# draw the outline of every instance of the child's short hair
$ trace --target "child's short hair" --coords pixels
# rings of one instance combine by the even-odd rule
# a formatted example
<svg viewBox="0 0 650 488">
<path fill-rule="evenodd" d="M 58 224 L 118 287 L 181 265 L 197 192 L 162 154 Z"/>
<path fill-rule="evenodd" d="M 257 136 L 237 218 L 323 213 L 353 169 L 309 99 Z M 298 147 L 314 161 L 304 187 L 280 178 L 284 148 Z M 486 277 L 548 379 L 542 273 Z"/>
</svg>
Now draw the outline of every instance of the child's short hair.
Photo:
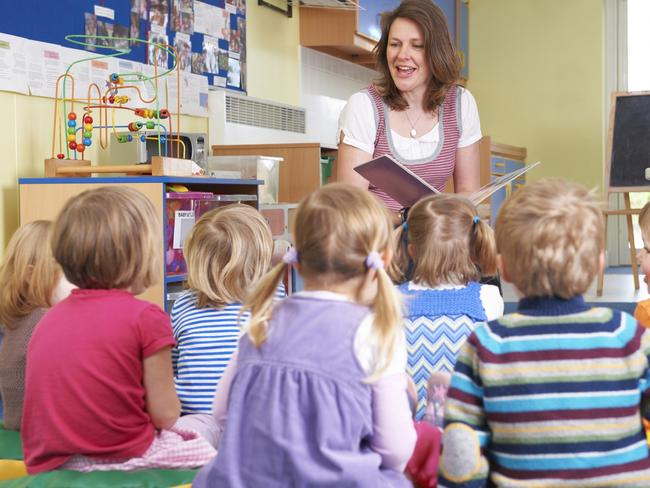
<svg viewBox="0 0 650 488">
<path fill-rule="evenodd" d="M 162 230 L 159 216 L 150 200 L 132 187 L 104 186 L 81 193 L 69 199 L 59 214 L 54 226 L 52 241 L 54 256 L 61 266 L 68 281 L 82 289 L 130 289 L 138 293 L 155 283 L 162 272 Z"/>
<path fill-rule="evenodd" d="M 213 210 L 203 215 L 194 226 L 184 245 L 184 253 L 188 269 L 188 286 L 196 292 L 198 306 L 221 306 L 229 303 L 242 302 L 251 288 L 269 269 L 273 250 L 273 241 L 269 226 L 261 214 L 249 205 L 235 204 Z"/>
<path fill-rule="evenodd" d="M 650 202 L 647 202 L 642 209 L 639 215 L 639 225 L 642 233 L 649 237 L 650 237 Z M 649 242 L 645 244 L 650 244 Z"/>
<path fill-rule="evenodd" d="M 61 269 L 53 257 L 50 245 L 50 239 L 52 231 L 52 225 L 51 221 L 37 220 L 24 225 L 15 232 L 8 245 L 0 269 L 0 323 L 9 329 L 13 328 L 14 322 L 27 315 L 37 308 L 48 308 L 52 305 L 51 301 L 53 292 L 61 276 Z"/>
<path fill-rule="evenodd" d="M 493 232 L 489 225 L 479 218 L 476 207 L 467 199 L 459 195 L 449 194 L 436 194 L 418 201 L 409 211 L 407 222 L 398 229 L 395 236 L 397 248 L 394 264 L 391 268 L 391 276 L 396 282 L 405 280 L 410 258 L 406 248 L 411 245 L 415 255 L 412 280 L 433 287 L 442 284 L 463 284 L 480 279 L 481 274 L 492 275 L 496 273 L 496 247 Z"/>
<path fill-rule="evenodd" d="M 581 186 L 558 179 L 546 179 L 527 184 L 512 195 L 500 210 L 496 222 L 496 238 L 498 251 L 502 257 L 508 276 L 517 289 L 527 297 L 549 297 L 554 296 L 567 299 L 585 293 L 597 274 L 604 245 L 603 218 L 602 210 L 590 192 Z"/>
</svg>

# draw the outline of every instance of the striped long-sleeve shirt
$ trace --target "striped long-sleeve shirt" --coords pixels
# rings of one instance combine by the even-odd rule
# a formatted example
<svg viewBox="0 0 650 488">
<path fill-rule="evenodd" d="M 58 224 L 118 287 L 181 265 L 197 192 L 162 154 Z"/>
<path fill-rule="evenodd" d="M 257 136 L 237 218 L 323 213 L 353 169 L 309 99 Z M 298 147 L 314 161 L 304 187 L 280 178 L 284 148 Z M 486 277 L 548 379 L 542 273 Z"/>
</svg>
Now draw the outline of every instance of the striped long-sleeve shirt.
<svg viewBox="0 0 650 488">
<path fill-rule="evenodd" d="M 627 314 L 606 308 L 590 308 L 580 296 L 570 300 L 550 299 L 523 299 L 517 312 L 478 327 L 469 338 L 457 360 L 445 410 L 445 430 L 439 487 L 486 487 L 488 475 L 495 486 L 505 487 L 650 487 L 650 460 L 640 416 L 640 400 L 649 394 L 650 371 L 649 367 L 650 333 Z"/>
</svg>

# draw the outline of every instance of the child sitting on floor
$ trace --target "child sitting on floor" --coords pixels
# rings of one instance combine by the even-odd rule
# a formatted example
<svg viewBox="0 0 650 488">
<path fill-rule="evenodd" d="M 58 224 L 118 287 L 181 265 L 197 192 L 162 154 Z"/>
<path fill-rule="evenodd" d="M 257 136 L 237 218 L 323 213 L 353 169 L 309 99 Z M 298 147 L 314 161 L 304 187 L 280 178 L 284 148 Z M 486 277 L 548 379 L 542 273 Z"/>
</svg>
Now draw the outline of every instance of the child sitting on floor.
<svg viewBox="0 0 650 488">
<path fill-rule="evenodd" d="M 180 400 L 182 413 L 210 413 L 215 391 L 231 356 L 235 350 L 241 333 L 240 323 L 248 319 L 249 313 L 242 313 L 242 303 L 248 292 L 269 269 L 273 248 L 271 232 L 263 216 L 256 210 L 248 205 L 236 204 L 213 210 L 202 216 L 194 226 L 183 246 L 188 269 L 188 290 L 176 300 L 171 312 L 172 327 L 177 344 L 172 350 L 176 390 Z"/>
<path fill-rule="evenodd" d="M 479 218 L 474 204 L 460 195 L 438 194 L 420 200 L 410 209 L 407 220 L 397 231 L 397 251 L 390 273 L 395 281 L 402 281 L 409 266 L 413 265 L 412 280 L 401 284 L 399 289 L 406 298 L 407 311 L 405 321 L 408 355 L 407 371 L 417 386 L 417 398 L 416 420 L 424 419 L 441 428 L 443 424 L 443 407 L 447 386 L 460 348 L 477 324 L 500 317 L 503 313 L 503 300 L 497 286 L 479 284 L 480 270 L 489 275 L 496 272 L 496 256 L 493 230 Z M 436 376 L 435 391 L 429 391 L 428 385 L 431 375 Z"/>
<path fill-rule="evenodd" d="M 160 217 L 149 200 L 134 188 L 106 186 L 84 192 L 68 200 L 55 222 L 52 239 L 54 255 L 69 281 L 79 287 L 47 313 L 35 331 L 28 346 L 26 384 L 22 436 L 25 460 L 29 474 L 60 468 L 81 471 L 131 470 L 145 468 L 191 468 L 203 465 L 216 454 L 214 449 L 196 433 L 172 428 L 179 417 L 180 407 L 173 383 L 171 351 L 174 341 L 169 318 L 158 306 L 135 298 L 154 282 L 162 267 Z"/>
<path fill-rule="evenodd" d="M 391 219 L 384 205 L 366 191 L 347 184 L 333 183 L 310 194 L 300 203 L 295 215 L 295 248 L 285 255 L 284 261 L 263 278 L 244 305 L 252 314 L 247 334 L 242 338 L 215 395 L 214 415 L 217 422 L 227 419 L 216 458 L 199 472 L 193 484 L 194 488 L 244 486 L 249 488 L 275 486 L 410 486 L 402 472 L 415 444 L 415 432 L 410 416 L 406 391 L 406 351 L 400 326 L 401 316 L 399 296 L 384 269 L 392 254 Z M 273 298 L 277 285 L 289 265 L 295 265 L 304 280 L 305 289 L 274 305 Z"/>
<path fill-rule="evenodd" d="M 559 180 L 542 180 L 525 185 L 506 201 L 496 220 L 496 238 L 502 279 L 512 283 L 521 296 L 517 312 L 476 328 L 459 354 L 445 406 L 445 431 L 439 483 L 441 487 L 515 486 L 564 487 L 633 487 L 650 486 L 650 460 L 641 421 L 640 408 L 641 398 L 650 395 L 650 333 L 624 312 L 586 305 L 582 297 L 593 281 L 604 260 L 602 211 L 589 192 L 578 186 Z"/>
<path fill-rule="evenodd" d="M 28 343 L 35 328 L 47 309 L 68 295 L 70 288 L 52 254 L 50 243 L 52 222 L 40 220 L 28 223 L 18 229 L 9 242 L 0 269 L 0 323 L 4 333 L 4 337 L 0 345 L 0 391 L 4 408 L 4 428 L 20 431 L 25 383 L 25 368 Z"/>
</svg>

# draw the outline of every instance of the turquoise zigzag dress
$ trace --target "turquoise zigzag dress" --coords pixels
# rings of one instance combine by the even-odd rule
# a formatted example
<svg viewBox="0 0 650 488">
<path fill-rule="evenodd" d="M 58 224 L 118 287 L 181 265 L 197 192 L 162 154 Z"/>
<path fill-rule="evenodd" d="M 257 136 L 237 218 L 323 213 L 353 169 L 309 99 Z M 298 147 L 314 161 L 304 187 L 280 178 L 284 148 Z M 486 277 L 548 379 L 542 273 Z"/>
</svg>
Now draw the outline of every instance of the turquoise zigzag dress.
<svg viewBox="0 0 650 488">
<path fill-rule="evenodd" d="M 408 282 L 399 286 L 399 290 L 406 298 L 407 312 L 404 320 L 408 354 L 407 371 L 416 385 L 418 396 L 416 412 L 416 420 L 426 420 L 442 428 L 443 406 L 449 378 L 454 369 L 457 354 L 467 338 L 477 325 L 488 320 L 480 298 L 481 284 L 471 281 L 466 287 L 450 289 L 424 289 L 410 290 Z"/>
</svg>

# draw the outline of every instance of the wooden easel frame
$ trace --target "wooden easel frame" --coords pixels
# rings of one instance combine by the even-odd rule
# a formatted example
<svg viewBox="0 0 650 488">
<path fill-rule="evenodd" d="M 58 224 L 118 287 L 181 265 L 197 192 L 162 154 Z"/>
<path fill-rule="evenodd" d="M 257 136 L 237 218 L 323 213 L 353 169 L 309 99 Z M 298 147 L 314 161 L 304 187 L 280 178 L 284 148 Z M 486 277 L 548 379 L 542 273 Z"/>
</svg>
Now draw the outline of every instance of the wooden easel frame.
<svg viewBox="0 0 650 488">
<path fill-rule="evenodd" d="M 610 185 L 614 127 L 615 122 L 616 102 L 619 97 L 638 96 L 650 96 L 650 91 L 644 91 L 642 92 L 613 92 L 611 98 L 608 133 L 604 183 L 603 187 L 606 188 L 606 199 L 613 193 L 623 193 L 624 203 L 624 209 L 609 209 L 603 210 L 604 220 L 604 241 L 606 246 L 607 238 L 607 221 L 609 216 L 620 216 L 624 215 L 626 218 L 628 238 L 632 271 L 635 290 L 640 290 L 639 279 L 638 266 L 636 262 L 636 248 L 633 230 L 633 215 L 638 215 L 642 209 L 632 209 L 630 199 L 630 192 L 650 192 L 650 185 L 614 187 Z M 600 270 L 598 275 L 597 288 L 597 296 L 602 296 L 604 281 L 604 270 Z"/>
</svg>

